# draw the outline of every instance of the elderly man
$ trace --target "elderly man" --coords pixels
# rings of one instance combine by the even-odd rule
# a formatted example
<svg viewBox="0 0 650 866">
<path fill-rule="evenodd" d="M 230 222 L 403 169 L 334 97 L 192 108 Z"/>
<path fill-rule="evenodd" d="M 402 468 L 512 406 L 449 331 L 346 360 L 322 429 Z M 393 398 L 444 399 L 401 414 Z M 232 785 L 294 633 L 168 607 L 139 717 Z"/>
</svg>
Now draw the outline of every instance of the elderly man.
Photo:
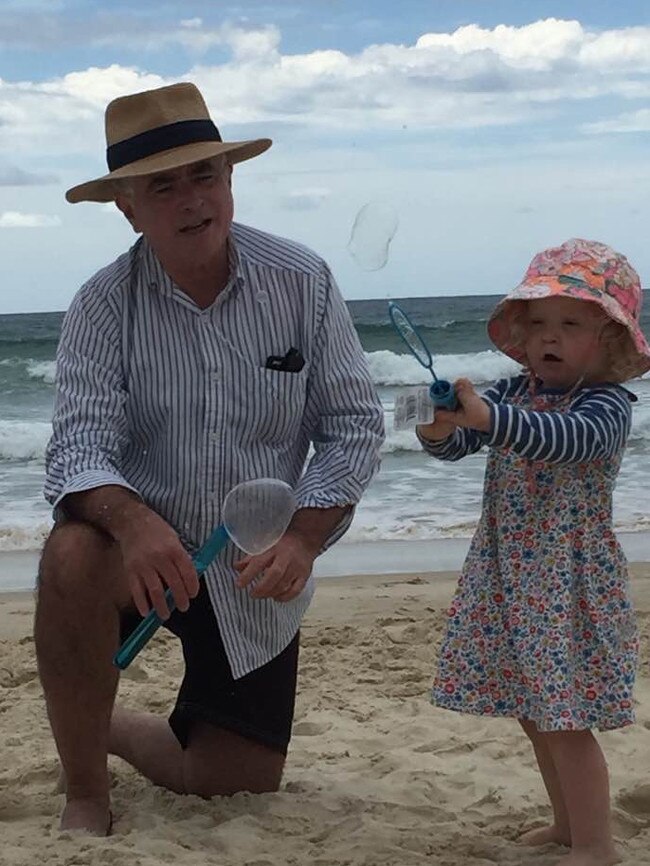
<svg viewBox="0 0 650 866">
<path fill-rule="evenodd" d="M 38 663 L 52 729 L 63 768 L 66 796 L 61 828 L 106 835 L 111 826 L 107 753 L 121 756 L 159 786 L 203 796 L 278 789 L 290 738 L 296 683 L 299 625 L 313 592 L 311 573 L 315 556 L 346 531 L 355 505 L 378 468 L 384 418 L 345 304 L 325 263 L 305 247 L 233 222 L 232 165 L 263 153 L 271 141 L 223 142 L 195 85 L 184 83 L 116 99 L 106 110 L 108 174 L 67 191 L 68 201 L 114 201 L 140 237 L 132 249 L 92 277 L 77 294 L 66 316 L 59 346 L 53 434 L 47 453 L 46 495 L 55 507 L 56 522 L 42 555 L 35 629 Z M 267 553 L 242 558 L 231 544 L 199 583 L 190 556 L 219 521 L 223 497 L 236 483 L 256 477 L 276 477 L 292 485 L 299 506 L 284 536 Z M 170 719 L 114 707 L 118 675 L 111 661 L 120 639 L 153 607 L 182 643 L 186 672 Z M 177 608 L 170 616 L 163 594 L 169 587 Z"/>
</svg>

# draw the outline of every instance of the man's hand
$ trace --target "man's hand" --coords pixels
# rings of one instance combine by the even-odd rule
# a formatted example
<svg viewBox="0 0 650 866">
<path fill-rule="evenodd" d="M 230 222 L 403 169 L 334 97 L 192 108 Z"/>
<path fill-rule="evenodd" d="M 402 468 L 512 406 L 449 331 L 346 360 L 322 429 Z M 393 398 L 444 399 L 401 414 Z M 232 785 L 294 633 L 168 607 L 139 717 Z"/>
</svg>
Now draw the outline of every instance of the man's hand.
<svg viewBox="0 0 650 866">
<path fill-rule="evenodd" d="M 235 563 L 235 567 L 239 574 L 236 584 L 241 588 L 253 585 L 250 593 L 253 598 L 271 598 L 279 602 L 287 602 L 298 596 L 304 588 L 310 575 L 318 551 L 309 546 L 301 536 L 289 530 L 272 548 L 258 555 L 247 556 Z"/>
<path fill-rule="evenodd" d="M 197 595 L 199 590 L 199 579 L 190 557 L 183 547 L 177 534 L 161 517 L 147 508 L 129 527 L 122 528 L 115 536 L 121 550 L 125 571 L 134 602 L 140 614 L 145 617 L 152 606 L 161 619 L 168 619 L 170 612 L 164 597 L 167 588 L 171 589 L 176 607 L 181 611 L 187 611 L 191 599 Z"/>
<path fill-rule="evenodd" d="M 165 520 L 147 506 L 132 492 L 120 486 L 108 485 L 86 491 L 71 494 L 64 499 L 64 509 L 71 518 L 87 522 L 109 535 L 120 547 L 125 573 L 135 605 L 142 616 L 146 616 L 152 606 L 163 620 L 171 614 L 164 598 L 167 587 L 171 589 L 176 606 L 182 611 L 187 610 L 190 599 L 196 596 L 199 590 L 199 581 L 194 567 L 178 536 Z"/>
<path fill-rule="evenodd" d="M 459 405 L 456 411 L 436 409 L 436 420 L 442 424 L 451 423 L 458 427 L 469 428 L 486 433 L 490 431 L 491 417 L 489 406 L 474 388 L 471 382 L 467 379 L 460 379 L 453 383 Z"/>
</svg>

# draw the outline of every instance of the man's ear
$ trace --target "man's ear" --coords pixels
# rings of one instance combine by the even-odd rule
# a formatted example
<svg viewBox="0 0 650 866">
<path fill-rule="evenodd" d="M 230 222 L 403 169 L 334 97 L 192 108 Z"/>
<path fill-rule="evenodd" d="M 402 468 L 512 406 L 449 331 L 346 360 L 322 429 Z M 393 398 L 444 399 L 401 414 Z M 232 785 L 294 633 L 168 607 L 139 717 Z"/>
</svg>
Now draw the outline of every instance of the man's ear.
<svg viewBox="0 0 650 866">
<path fill-rule="evenodd" d="M 127 219 L 136 233 L 140 233 L 141 230 L 138 227 L 133 209 L 133 203 L 132 198 L 127 195 L 122 194 L 118 194 L 115 199 L 115 203 L 117 207 Z"/>
</svg>

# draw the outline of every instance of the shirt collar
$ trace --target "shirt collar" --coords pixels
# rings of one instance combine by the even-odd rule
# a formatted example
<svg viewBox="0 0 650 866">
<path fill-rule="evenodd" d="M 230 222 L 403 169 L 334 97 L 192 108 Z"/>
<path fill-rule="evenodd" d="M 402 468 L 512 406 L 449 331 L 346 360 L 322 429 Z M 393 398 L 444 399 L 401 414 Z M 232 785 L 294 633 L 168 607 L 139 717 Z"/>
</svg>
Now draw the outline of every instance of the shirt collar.
<svg viewBox="0 0 650 866">
<path fill-rule="evenodd" d="M 140 270 L 139 279 L 141 284 L 158 291 L 165 296 L 172 297 L 176 284 L 164 269 L 147 238 L 143 236 L 137 244 L 132 248 L 133 252 L 139 253 L 140 259 Z M 232 231 L 228 238 L 228 253 L 229 279 L 225 290 L 232 287 L 241 285 L 244 279 L 241 259 Z M 136 249 L 140 243 L 140 250 Z"/>
</svg>

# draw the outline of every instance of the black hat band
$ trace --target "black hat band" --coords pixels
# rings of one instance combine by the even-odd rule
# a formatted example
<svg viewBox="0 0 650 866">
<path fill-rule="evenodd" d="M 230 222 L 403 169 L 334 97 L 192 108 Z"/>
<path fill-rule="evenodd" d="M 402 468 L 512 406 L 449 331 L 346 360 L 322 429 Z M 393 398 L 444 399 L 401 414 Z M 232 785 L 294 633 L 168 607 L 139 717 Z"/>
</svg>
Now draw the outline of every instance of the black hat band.
<svg viewBox="0 0 650 866">
<path fill-rule="evenodd" d="M 177 122 L 149 130 L 109 146 L 107 150 L 107 162 L 110 171 L 114 171 L 126 165 L 167 150 L 184 145 L 205 141 L 222 141 L 219 131 L 212 120 L 189 120 Z"/>
</svg>

